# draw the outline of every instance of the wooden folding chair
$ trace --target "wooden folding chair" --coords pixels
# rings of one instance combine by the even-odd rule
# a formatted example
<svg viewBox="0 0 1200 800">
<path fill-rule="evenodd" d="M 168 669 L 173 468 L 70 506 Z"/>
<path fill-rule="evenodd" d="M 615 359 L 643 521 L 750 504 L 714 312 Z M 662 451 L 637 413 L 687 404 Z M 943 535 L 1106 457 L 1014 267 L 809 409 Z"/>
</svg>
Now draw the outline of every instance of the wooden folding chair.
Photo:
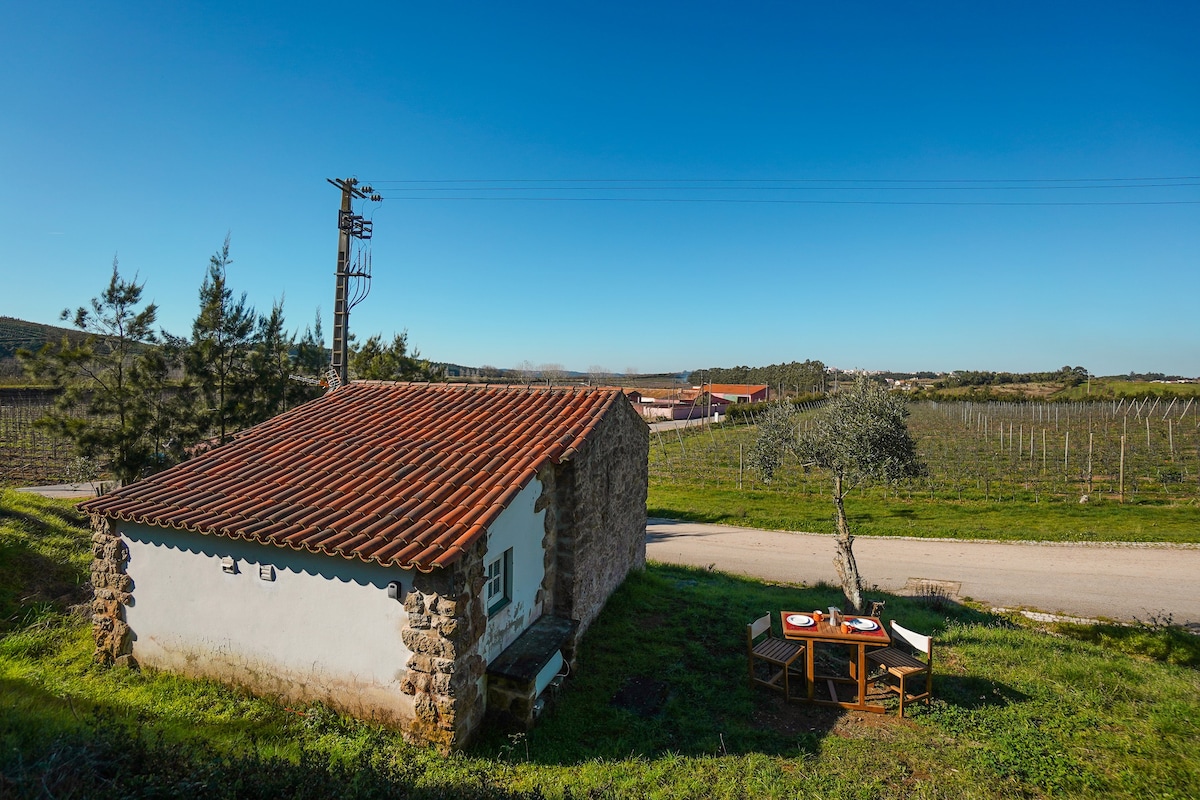
<svg viewBox="0 0 1200 800">
<path fill-rule="evenodd" d="M 883 668 L 888 676 L 897 679 L 897 685 L 888 681 L 887 688 L 899 696 L 899 715 L 903 717 L 906 703 L 924 700 L 928 705 L 932 696 L 932 638 L 906 629 L 892 620 L 893 643 L 902 643 L 916 653 L 924 655 L 924 661 L 917 658 L 904 647 L 891 646 L 867 652 L 867 662 Z M 924 692 L 911 693 L 907 682 L 922 675 L 925 676 Z"/>
<path fill-rule="evenodd" d="M 803 671 L 803 660 L 798 668 L 794 666 L 805 651 L 805 646 L 800 643 L 770 636 L 771 618 L 769 613 L 747 625 L 748 670 L 751 688 L 757 684 L 783 693 L 785 700 L 790 698 L 790 674 L 795 670 Z M 759 677 L 756 671 L 756 665 L 760 662 L 767 665 L 767 678 Z"/>
</svg>

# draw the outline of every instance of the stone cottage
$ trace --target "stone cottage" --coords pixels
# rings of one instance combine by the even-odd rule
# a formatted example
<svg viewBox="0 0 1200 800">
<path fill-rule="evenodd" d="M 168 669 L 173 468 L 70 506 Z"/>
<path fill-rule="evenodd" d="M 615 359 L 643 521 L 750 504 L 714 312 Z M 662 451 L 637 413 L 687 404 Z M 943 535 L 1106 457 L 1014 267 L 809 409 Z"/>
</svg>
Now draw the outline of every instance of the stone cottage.
<svg viewBox="0 0 1200 800">
<path fill-rule="evenodd" d="M 575 645 L 629 571 L 644 566 L 648 430 L 619 389 L 544 388 L 354 382 L 244 432 L 229 444 L 82 505 L 94 525 L 94 627 L 98 659 L 218 679 L 292 701 L 321 701 L 348 713 L 400 727 L 409 738 L 449 750 L 463 746 L 478 728 L 489 703 L 528 724 L 545 684 L 574 659 Z"/>
</svg>

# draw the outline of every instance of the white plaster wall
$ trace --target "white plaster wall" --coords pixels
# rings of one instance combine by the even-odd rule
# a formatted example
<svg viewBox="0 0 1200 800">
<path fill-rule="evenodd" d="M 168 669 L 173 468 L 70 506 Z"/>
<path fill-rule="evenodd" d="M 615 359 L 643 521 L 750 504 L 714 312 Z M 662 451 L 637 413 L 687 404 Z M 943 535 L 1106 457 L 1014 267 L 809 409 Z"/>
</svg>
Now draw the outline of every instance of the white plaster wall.
<svg viewBox="0 0 1200 800">
<path fill-rule="evenodd" d="M 512 601 L 488 619 L 485 632 L 479 644 L 479 652 L 489 664 L 530 625 L 540 617 L 543 609 L 537 595 L 545 573 L 543 545 L 545 511 L 534 512 L 536 500 L 542 493 L 542 483 L 535 478 L 517 496 L 489 528 L 485 566 L 509 548 L 513 548 L 512 583 Z"/>
<path fill-rule="evenodd" d="M 402 599 L 412 585 L 411 572 L 334 557 L 179 531 L 124 524 L 119 530 L 129 549 L 128 573 L 133 580 L 133 601 L 125 613 L 134 637 L 133 654 L 140 664 L 241 683 L 259 692 L 301 700 L 321 700 L 354 714 L 383 721 L 402 721 L 412 717 L 412 700 L 398 690 L 410 653 L 400 638 L 406 618 Z M 403 585 L 399 601 L 388 597 L 387 583 L 398 580 Z M 259 564 L 274 566 L 274 581 L 260 579 Z M 222 570 L 222 557 L 234 558 L 238 571 L 231 575 Z"/>
</svg>

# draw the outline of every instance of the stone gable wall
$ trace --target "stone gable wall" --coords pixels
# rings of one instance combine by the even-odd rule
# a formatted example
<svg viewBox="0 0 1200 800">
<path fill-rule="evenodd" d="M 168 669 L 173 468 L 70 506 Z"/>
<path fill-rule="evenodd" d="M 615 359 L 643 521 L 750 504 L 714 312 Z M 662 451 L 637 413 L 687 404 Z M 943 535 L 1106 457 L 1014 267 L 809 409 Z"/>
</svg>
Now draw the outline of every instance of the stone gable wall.
<svg viewBox="0 0 1200 800">
<path fill-rule="evenodd" d="M 579 621 L 578 639 L 600 613 L 607 599 L 631 570 L 644 567 L 649 436 L 649 428 L 624 397 L 619 397 L 574 458 L 555 469 L 552 511 L 548 509 L 545 525 L 553 527 L 553 536 L 546 537 L 556 548 L 554 613 Z"/>
</svg>

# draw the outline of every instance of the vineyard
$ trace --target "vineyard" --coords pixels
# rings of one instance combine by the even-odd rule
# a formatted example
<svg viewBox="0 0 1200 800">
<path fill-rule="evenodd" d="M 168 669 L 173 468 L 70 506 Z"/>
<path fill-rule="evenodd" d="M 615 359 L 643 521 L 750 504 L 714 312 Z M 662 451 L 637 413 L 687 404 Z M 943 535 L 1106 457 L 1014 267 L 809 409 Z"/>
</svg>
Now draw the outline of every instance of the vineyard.
<svg viewBox="0 0 1200 800">
<path fill-rule="evenodd" d="M 0 486 L 24 485 L 68 481 L 80 477 L 73 474 L 77 466 L 77 460 L 71 443 L 34 426 L 34 421 L 43 416 L 53 402 L 53 394 L 41 390 L 1 389 L 0 394 Z"/>
<path fill-rule="evenodd" d="M 903 501 L 922 504 L 928 517 L 953 504 L 980 512 L 1005 506 L 1017 513 L 1054 506 L 1170 506 L 1183 513 L 1200 499 L 1200 405 L 1190 397 L 1092 402 L 941 402 L 920 402 L 910 405 L 909 428 L 928 467 L 927 475 L 895 485 L 870 488 L 858 495 L 870 504 Z M 699 502 L 704 492 L 728 506 L 753 505 L 795 509 L 786 512 L 793 523 L 813 526 L 793 529 L 821 530 L 826 522 L 830 483 L 828 477 L 788 456 L 769 485 L 764 485 L 748 461 L 758 431 L 752 418 L 714 426 L 652 433 L 650 462 L 651 512 L 660 500 L 664 511 Z M 807 403 L 793 419 L 798 431 L 811 424 L 817 405 Z M 758 524 L 773 524 L 760 516 Z"/>
</svg>

